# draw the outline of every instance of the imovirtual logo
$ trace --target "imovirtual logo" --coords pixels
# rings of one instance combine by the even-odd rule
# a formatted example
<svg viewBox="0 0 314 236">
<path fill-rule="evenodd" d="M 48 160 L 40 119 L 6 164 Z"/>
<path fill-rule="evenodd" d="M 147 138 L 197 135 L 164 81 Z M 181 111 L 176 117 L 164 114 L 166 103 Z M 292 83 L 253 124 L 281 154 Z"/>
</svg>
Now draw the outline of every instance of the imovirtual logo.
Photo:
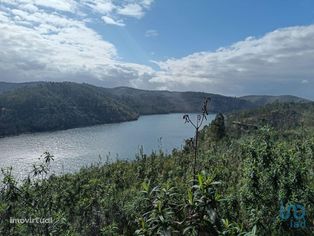
<svg viewBox="0 0 314 236">
<path fill-rule="evenodd" d="M 289 222 L 289 226 L 292 228 L 302 228 L 306 227 L 306 222 L 305 218 L 306 212 L 304 206 L 301 204 L 293 204 L 291 203 L 286 206 L 284 206 L 282 201 L 281 200 L 280 207 L 280 219 L 283 221 L 291 220 Z"/>
</svg>

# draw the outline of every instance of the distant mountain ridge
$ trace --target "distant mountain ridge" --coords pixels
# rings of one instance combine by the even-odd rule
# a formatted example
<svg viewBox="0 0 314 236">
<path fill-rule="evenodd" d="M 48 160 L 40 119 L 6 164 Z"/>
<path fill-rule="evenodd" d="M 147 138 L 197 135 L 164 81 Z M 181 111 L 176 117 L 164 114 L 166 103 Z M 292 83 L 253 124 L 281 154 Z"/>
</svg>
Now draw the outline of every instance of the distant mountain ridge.
<svg viewBox="0 0 314 236">
<path fill-rule="evenodd" d="M 301 98 L 289 96 L 289 99 L 285 97 L 253 96 L 248 96 L 240 98 L 200 92 L 185 92 L 153 91 L 143 90 L 126 87 L 108 88 L 98 87 L 87 84 L 81 84 L 70 82 L 44 82 L 22 83 L 12 83 L 0 82 L 0 136 L 14 135 L 27 132 L 33 132 L 57 130 L 108 123 L 128 121 L 137 119 L 140 115 L 174 113 L 180 113 L 199 112 L 201 107 L 202 102 L 205 97 L 211 97 L 209 111 L 213 113 L 222 112 L 224 113 L 234 111 L 255 108 L 259 106 L 277 101 L 302 102 L 308 101 Z"/>
<path fill-rule="evenodd" d="M 281 95 L 277 96 L 265 95 L 247 95 L 249 96 L 244 96 L 240 97 L 241 99 L 254 103 L 255 105 L 262 106 L 268 104 L 277 103 L 275 102 L 284 103 L 292 103 L 290 102 L 299 103 L 303 103 L 310 102 L 310 100 L 309 100 L 295 96 L 289 95 Z"/>
<path fill-rule="evenodd" d="M 38 84 L 38 82 L 31 82 L 21 83 L 17 83 L 1 82 L 0 80 L 0 94 L 6 92 L 11 91 L 17 89 L 21 87 L 29 86 L 33 86 Z"/>
<path fill-rule="evenodd" d="M 130 106 L 137 111 L 140 115 L 165 113 L 184 112 L 199 112 L 204 98 L 209 96 L 211 100 L 209 107 L 209 111 L 214 113 L 221 112 L 226 112 L 245 109 L 255 107 L 252 103 L 241 99 L 214 94 L 199 92 L 179 92 L 148 90 L 143 90 L 125 87 L 119 87 L 106 90 L 112 97 Z"/>
</svg>

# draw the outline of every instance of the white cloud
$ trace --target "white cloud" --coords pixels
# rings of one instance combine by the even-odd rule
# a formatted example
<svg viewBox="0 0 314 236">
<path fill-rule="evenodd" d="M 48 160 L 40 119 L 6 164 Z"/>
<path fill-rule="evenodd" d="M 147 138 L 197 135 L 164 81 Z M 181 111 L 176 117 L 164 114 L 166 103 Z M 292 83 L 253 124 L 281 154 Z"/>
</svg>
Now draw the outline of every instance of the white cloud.
<svg viewBox="0 0 314 236">
<path fill-rule="evenodd" d="M 107 24 L 111 25 L 124 26 L 125 26 L 125 25 L 122 20 L 119 20 L 117 21 L 113 19 L 108 16 L 102 16 L 102 20 Z"/>
<path fill-rule="evenodd" d="M 33 2 L 33 4 L 38 6 L 40 7 L 44 7 L 51 8 L 56 10 L 63 11 L 73 12 L 76 10 L 77 6 L 77 5 L 76 1 L 72 0 L 37 0 L 29 1 L 25 0 L 24 2 Z"/>
<path fill-rule="evenodd" d="M 313 65 L 314 57 L 314 25 L 283 28 L 273 31 L 260 38 L 249 37 L 226 48 L 221 48 L 213 52 L 198 52 L 181 58 L 155 62 L 161 69 L 149 82 L 153 84 L 157 87 L 162 86 L 166 86 L 170 89 L 189 90 L 198 90 L 235 95 L 253 93 L 298 93 L 302 90 L 306 91 L 310 94 L 309 89 L 313 90 L 313 87 L 299 87 L 307 81 L 313 81 L 314 69 Z"/>
<path fill-rule="evenodd" d="M 141 5 L 132 3 L 133 4 L 128 4 L 117 10 L 120 15 L 124 15 L 126 16 L 139 18 L 143 17 L 144 13 L 143 9 Z"/>
<path fill-rule="evenodd" d="M 21 9 L 26 10 L 30 12 L 35 12 L 39 10 L 54 11 L 58 11 L 59 13 L 66 12 L 79 15 L 86 15 L 91 13 L 90 10 L 97 16 L 103 19 L 104 18 L 103 22 L 105 23 L 109 22 L 110 25 L 123 26 L 124 17 L 131 17 L 139 19 L 143 17 L 150 7 L 155 0 L 122 0 L 118 1 L 112 0 L 83 0 L 79 1 L 75 0 L 1 0 L 1 4 L 5 4 L 11 7 L 15 7 Z"/>
<path fill-rule="evenodd" d="M 139 19 L 143 17 L 152 4 L 154 0 L 124 0 L 120 1 L 106 0 L 83 0 L 81 4 L 90 8 L 98 14 L 102 14 L 102 18 L 104 22 L 110 25 L 124 26 L 124 17 L 131 17 Z"/>
<path fill-rule="evenodd" d="M 25 10 L 29 12 L 35 12 L 39 10 L 34 4 L 26 3 L 28 4 L 23 5 L 25 4 L 21 4 L 19 7 L 20 9 Z"/>
<path fill-rule="evenodd" d="M 37 9 L 33 7 L 43 7 L 54 10 L 68 12 L 74 12 L 77 8 L 77 2 L 73 0 L 24 0 L 1 0 L 1 3 L 6 4 L 8 4 L 12 6 L 16 6 L 21 7 L 21 4 L 24 8 L 28 6 L 29 10 L 35 10 Z"/>
<path fill-rule="evenodd" d="M 130 2 L 132 3 L 128 3 L 119 7 L 117 11 L 118 14 L 130 17 L 134 17 L 139 19 L 143 17 L 145 13 L 145 10 L 149 9 L 151 6 L 154 0 L 134 0 Z"/>
<path fill-rule="evenodd" d="M 38 10 L 33 12 L 34 9 L 29 1 L 23 0 L 23 4 L 15 4 L 15 2 L 0 7 L 0 72 L 2 80 L 11 81 L 23 81 L 46 80 L 60 81 L 67 80 L 81 82 L 88 82 L 96 84 L 103 84 L 107 86 L 127 85 L 131 86 L 131 80 L 141 78 L 153 73 L 153 70 L 149 67 L 120 61 L 115 47 L 113 44 L 106 41 L 96 32 L 87 26 L 84 19 L 76 16 L 72 17 L 68 14 L 63 14 L 62 11 L 55 11 L 37 4 Z M 110 23 L 122 24 L 120 21 Z M 108 22 L 108 18 L 102 18 Z"/>
<path fill-rule="evenodd" d="M 154 0 L 143 0 L 139 2 L 141 3 L 143 7 L 148 8 L 153 4 Z"/>
<path fill-rule="evenodd" d="M 83 0 L 82 3 L 87 6 L 91 8 L 97 12 L 101 13 L 106 15 L 111 13 L 112 11 L 116 9 L 116 5 L 113 4 L 111 0 Z"/>
<path fill-rule="evenodd" d="M 145 33 L 145 37 L 155 37 L 159 35 L 159 34 L 157 30 L 149 29 L 151 30 L 147 30 Z"/>
</svg>

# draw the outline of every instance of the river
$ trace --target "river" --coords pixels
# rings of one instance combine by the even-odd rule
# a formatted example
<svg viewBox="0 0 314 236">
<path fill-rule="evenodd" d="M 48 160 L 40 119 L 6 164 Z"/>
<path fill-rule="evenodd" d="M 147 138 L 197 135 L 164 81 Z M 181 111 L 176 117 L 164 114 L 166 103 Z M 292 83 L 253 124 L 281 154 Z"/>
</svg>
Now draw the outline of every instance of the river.
<svg viewBox="0 0 314 236">
<path fill-rule="evenodd" d="M 184 143 L 184 140 L 193 136 L 194 131 L 190 124 L 185 124 L 183 118 L 183 114 L 169 114 L 141 116 L 138 120 L 134 121 L 120 123 L 108 124 L 59 131 L 27 134 L 3 138 L 0 138 L 0 168 L 12 166 L 14 175 L 19 179 L 24 178 L 31 170 L 32 164 L 39 161 L 38 158 L 46 151 L 55 156 L 51 166 L 53 173 L 60 174 L 78 171 L 82 167 L 101 161 L 114 161 L 118 159 L 134 159 L 142 146 L 144 153 L 150 154 L 153 150 L 158 151 L 160 149 L 169 154 L 173 148 L 181 148 Z M 204 124 L 208 124 L 215 116 L 210 114 Z M 196 114 L 190 114 L 192 119 L 196 119 Z"/>
</svg>

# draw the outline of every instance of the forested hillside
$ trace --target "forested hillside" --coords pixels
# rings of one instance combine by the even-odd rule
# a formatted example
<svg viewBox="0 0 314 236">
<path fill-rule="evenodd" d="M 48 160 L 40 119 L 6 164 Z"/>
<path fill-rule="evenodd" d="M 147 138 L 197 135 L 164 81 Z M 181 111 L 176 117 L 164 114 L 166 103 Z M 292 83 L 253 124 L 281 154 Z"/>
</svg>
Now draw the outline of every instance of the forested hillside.
<svg viewBox="0 0 314 236">
<path fill-rule="evenodd" d="M 21 83 L 17 83 L 1 82 L 0 80 L 0 94 L 8 91 L 12 91 L 22 87 L 28 87 L 35 86 L 43 82 L 29 82 Z"/>
<path fill-rule="evenodd" d="M 255 107 L 253 103 L 233 97 L 229 97 L 220 95 L 206 93 L 196 92 L 181 92 L 159 91 L 152 91 L 142 90 L 125 87 L 121 87 L 108 90 L 109 93 L 115 98 L 131 107 L 139 113 L 142 114 L 168 113 L 183 112 L 198 112 L 200 108 L 200 104 L 205 97 L 211 97 L 211 104 L 208 110 L 213 113 L 222 112 L 227 112 Z"/>
<path fill-rule="evenodd" d="M 84 126 L 133 120 L 138 118 L 138 113 L 127 106 L 113 99 L 108 96 L 104 96 L 103 92 L 92 86 L 83 86 L 75 84 L 59 83 L 46 83 L 33 86 L 20 88 L 11 92 L 4 93 L 0 95 L 0 136 L 23 133 L 24 132 L 32 132 L 65 129 Z"/>
<path fill-rule="evenodd" d="M 192 144 L 194 140 L 188 139 L 183 150 L 173 150 L 172 154 L 166 155 L 162 151 L 146 155 L 140 152 L 134 161 L 118 161 L 114 163 L 98 163 L 75 174 L 68 174 L 61 176 L 46 176 L 52 158 L 51 154 L 45 153 L 42 165 L 37 164 L 28 178 L 18 185 L 8 169 L 3 172 L 5 177 L 2 181 L 0 193 L 0 233 L 4 235 L 189 235 L 312 235 L 314 214 L 314 142 L 313 123 L 306 122 L 314 119 L 314 104 L 272 104 L 257 110 L 231 114 L 225 117 L 221 114 L 209 125 L 205 126 L 199 136 L 199 148 L 196 152 L 197 158 L 194 164 L 195 149 Z M 9 224 L 9 218 L 26 218 L 35 217 L 52 218 L 54 224 Z M 296 204 L 304 208 L 304 212 L 285 212 L 289 205 Z M 278 116 L 287 118 L 281 120 L 281 124 L 287 127 L 283 130 L 277 122 Z M 192 175 L 195 166 L 197 175 Z"/>
<path fill-rule="evenodd" d="M 236 120 L 243 123 L 248 124 L 255 125 L 259 127 L 266 125 L 270 125 L 277 129 L 287 129 L 298 126 L 310 127 L 314 127 L 314 119 L 313 121 L 314 113 L 314 105 L 313 101 L 308 103 L 276 103 L 272 104 L 259 108 L 244 111 L 240 111 L 229 115 L 230 122 Z"/>
<path fill-rule="evenodd" d="M 196 92 L 148 91 L 124 87 L 110 88 L 112 89 L 93 86 L 88 84 L 81 84 L 66 82 L 61 83 L 45 82 L 24 83 L 18 84 L 1 82 L 0 85 L 0 137 L 8 135 L 14 135 L 26 132 L 33 132 L 59 130 L 78 127 L 117 122 L 127 121 L 136 119 L 141 115 L 171 113 L 187 113 L 199 111 L 202 100 L 206 97 L 211 97 L 209 112 L 215 113 L 222 112 L 228 112 L 253 108 L 261 105 L 260 98 L 256 101 L 251 99 L 244 99 L 213 94 Z M 305 100 L 300 98 L 292 97 L 288 101 L 304 102 Z M 279 96 L 276 101 L 282 101 Z"/>
<path fill-rule="evenodd" d="M 289 103 L 293 102 L 304 103 L 309 102 L 309 100 L 302 98 L 294 96 L 288 95 L 275 96 L 259 95 L 249 95 L 251 96 L 247 96 L 239 97 L 242 99 L 253 103 L 257 105 L 263 105 L 275 103 Z"/>
</svg>

